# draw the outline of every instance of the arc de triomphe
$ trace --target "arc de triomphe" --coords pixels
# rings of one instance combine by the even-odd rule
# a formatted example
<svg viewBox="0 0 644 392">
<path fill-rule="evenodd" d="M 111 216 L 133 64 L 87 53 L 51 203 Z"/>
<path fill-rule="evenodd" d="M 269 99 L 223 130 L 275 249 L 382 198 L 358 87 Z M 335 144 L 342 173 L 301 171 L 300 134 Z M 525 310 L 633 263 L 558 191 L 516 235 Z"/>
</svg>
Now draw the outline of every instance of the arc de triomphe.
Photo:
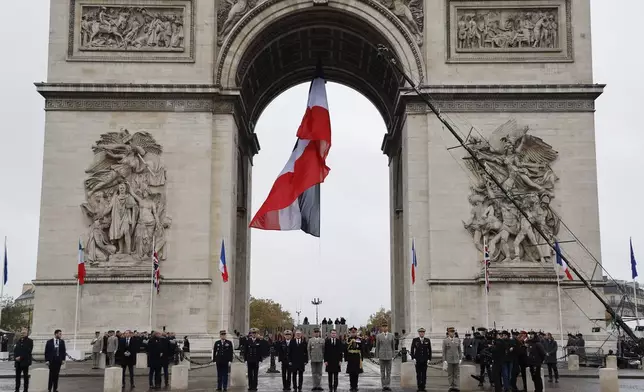
<svg viewBox="0 0 644 392">
<path fill-rule="evenodd" d="M 508 328 L 536 328 L 559 332 L 557 287 L 551 252 L 467 157 L 441 125 L 391 67 L 378 56 L 377 44 L 390 47 L 401 65 L 468 138 L 468 142 L 547 234 L 563 241 L 573 239 L 567 227 L 596 255 L 600 255 L 593 105 L 604 86 L 593 84 L 591 62 L 590 0 L 540 0 L 51 0 L 48 82 L 36 84 L 45 99 L 46 121 L 34 336 L 46 336 L 57 326 L 71 333 L 74 329 L 78 237 L 84 246 L 88 272 L 79 305 L 79 336 L 88 337 L 96 330 L 166 328 L 201 339 L 224 328 L 246 332 L 248 325 L 251 166 L 260 144 L 253 128 L 264 107 L 285 89 L 310 79 L 319 58 L 329 80 L 349 85 L 369 98 L 380 112 L 388 128 L 381 147 L 390 161 L 391 265 L 394 330 L 415 331 L 419 325 L 440 336 L 448 324 L 464 330 L 485 324 L 485 293 L 482 266 L 483 241 L 488 242 L 492 259 L 489 304 L 490 323 Z M 591 318 L 603 318 L 603 308 L 576 281 L 563 283 L 563 330 L 590 333 L 589 322 L 577 305 Z M 602 275 L 580 245 L 568 242 L 562 249 L 598 284 Z M 151 248 L 158 250 L 161 267 L 161 295 L 151 295 Z M 222 239 L 226 245 L 230 280 L 223 288 L 218 267 Z M 412 239 L 419 259 L 415 285 L 410 280 Z M 150 322 L 150 296 L 155 302 Z"/>
</svg>

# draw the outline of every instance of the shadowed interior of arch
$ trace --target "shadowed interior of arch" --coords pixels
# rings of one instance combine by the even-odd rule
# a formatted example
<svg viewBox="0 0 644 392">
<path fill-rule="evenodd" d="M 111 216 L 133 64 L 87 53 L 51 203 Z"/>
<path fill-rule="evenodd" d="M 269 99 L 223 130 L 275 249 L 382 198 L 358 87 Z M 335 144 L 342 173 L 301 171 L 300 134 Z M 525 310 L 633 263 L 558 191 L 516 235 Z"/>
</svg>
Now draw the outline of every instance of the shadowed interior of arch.
<svg viewBox="0 0 644 392">
<path fill-rule="evenodd" d="M 370 100 L 380 112 L 388 128 L 392 124 L 395 106 L 399 90 L 403 85 L 402 79 L 391 66 L 378 56 L 377 45 L 382 44 L 390 46 L 386 39 L 364 20 L 341 11 L 329 9 L 312 10 L 307 9 L 280 19 L 267 26 L 261 34 L 262 38 L 252 44 L 243 54 L 236 76 L 236 81 L 241 90 L 244 106 L 251 122 L 255 123 L 264 109 L 275 97 L 288 88 L 311 79 L 318 61 L 322 61 L 326 79 L 348 86 L 358 91 Z"/>
</svg>

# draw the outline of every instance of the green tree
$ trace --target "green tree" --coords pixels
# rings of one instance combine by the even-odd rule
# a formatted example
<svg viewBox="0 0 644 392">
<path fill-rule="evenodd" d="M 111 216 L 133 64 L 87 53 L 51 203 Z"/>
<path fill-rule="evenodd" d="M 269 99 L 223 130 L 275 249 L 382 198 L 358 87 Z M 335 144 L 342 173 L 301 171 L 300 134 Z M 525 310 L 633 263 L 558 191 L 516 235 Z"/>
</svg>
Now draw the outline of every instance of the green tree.
<svg viewBox="0 0 644 392">
<path fill-rule="evenodd" d="M 370 316 L 367 323 L 366 329 L 369 331 L 374 328 L 379 329 L 383 322 L 387 322 L 391 329 L 391 310 L 386 310 L 385 308 L 381 307 L 378 311 Z"/>
<path fill-rule="evenodd" d="M 2 304 L 2 308 L 0 328 L 7 331 L 18 332 L 24 327 L 29 329 L 29 322 L 28 317 L 29 311 L 27 307 L 15 304 L 13 297 L 3 297 L 0 301 Z"/>
<path fill-rule="evenodd" d="M 250 307 L 249 311 L 250 315 L 250 327 L 259 329 L 262 333 L 266 330 L 273 331 L 291 328 L 293 327 L 293 319 L 289 311 L 284 310 L 280 304 L 270 299 L 264 299 L 251 297 L 250 302 Z"/>
</svg>

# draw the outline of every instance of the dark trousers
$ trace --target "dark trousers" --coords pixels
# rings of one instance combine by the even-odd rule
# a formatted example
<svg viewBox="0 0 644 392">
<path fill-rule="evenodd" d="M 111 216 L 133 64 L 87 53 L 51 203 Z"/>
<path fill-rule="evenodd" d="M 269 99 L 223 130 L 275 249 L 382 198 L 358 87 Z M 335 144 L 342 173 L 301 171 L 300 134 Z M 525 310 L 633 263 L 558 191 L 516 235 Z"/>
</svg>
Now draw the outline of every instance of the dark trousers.
<svg viewBox="0 0 644 392">
<path fill-rule="evenodd" d="M 511 382 L 513 367 L 513 363 L 511 362 L 503 362 L 501 365 L 501 372 L 503 385 L 503 389 L 507 391 L 511 390 Z"/>
<path fill-rule="evenodd" d="M 24 379 L 24 391 L 28 391 L 29 383 L 29 368 L 27 367 L 16 367 L 15 370 L 15 391 L 18 392 L 20 388 L 21 384 L 21 375 L 23 375 Z"/>
<path fill-rule="evenodd" d="M 485 376 L 487 372 L 488 381 L 492 384 L 494 383 L 494 380 L 492 376 L 492 372 L 490 364 L 485 362 L 481 362 L 480 365 L 480 370 L 479 374 L 480 382 L 482 385 L 485 381 Z"/>
<path fill-rule="evenodd" d="M 58 383 L 60 371 L 62 365 L 62 361 L 54 360 L 49 363 L 49 370 L 48 391 L 58 391 Z"/>
<path fill-rule="evenodd" d="M 503 391 L 502 380 L 502 367 L 501 363 L 494 362 L 492 366 L 492 374 L 491 381 L 494 385 L 494 391 L 497 392 L 501 392 Z"/>
<path fill-rule="evenodd" d="M 539 365 L 537 366 L 530 366 L 530 372 L 535 389 L 535 392 L 543 392 L 543 385 L 541 377 L 541 366 Z"/>
<path fill-rule="evenodd" d="M 329 390 L 336 390 L 338 385 L 338 372 L 329 372 L 328 375 Z"/>
<path fill-rule="evenodd" d="M 222 389 L 226 390 L 228 386 L 229 366 L 230 365 L 227 362 L 223 363 L 218 363 L 216 364 L 217 372 L 217 389 Z"/>
<path fill-rule="evenodd" d="M 281 373 L 282 377 L 283 389 L 290 389 L 291 384 L 292 380 L 292 374 L 291 369 L 288 365 L 288 363 L 286 363 L 282 362 Z"/>
<path fill-rule="evenodd" d="M 130 385 L 133 386 L 134 384 L 134 364 L 129 363 L 131 364 L 123 364 L 121 365 L 122 369 L 122 385 L 125 385 L 125 379 L 126 369 L 128 369 L 130 378 Z"/>
<path fill-rule="evenodd" d="M 549 379 L 551 382 L 553 378 L 553 374 L 554 372 L 554 377 L 557 381 L 559 377 L 557 365 L 556 363 L 548 363 L 547 365 L 548 369 L 548 373 Z"/>
<path fill-rule="evenodd" d="M 169 383 L 169 364 L 167 363 L 162 364 L 162 365 L 164 380 L 164 384 L 167 386 Z"/>
<path fill-rule="evenodd" d="M 427 370 L 428 366 L 426 361 L 422 361 L 418 362 L 418 360 L 415 365 L 416 371 L 417 385 L 418 389 L 424 389 L 426 384 L 427 374 Z"/>
<path fill-rule="evenodd" d="M 350 383 L 350 388 L 354 390 L 358 388 L 359 373 L 349 373 Z"/>
<path fill-rule="evenodd" d="M 248 388 L 251 389 L 256 389 L 258 384 L 258 377 L 259 363 L 257 362 L 247 362 L 248 378 Z"/>
<path fill-rule="evenodd" d="M 303 370 L 298 369 L 293 371 L 292 372 L 293 389 L 302 389 L 303 379 Z"/>
<path fill-rule="evenodd" d="M 149 375 L 149 385 L 152 386 L 160 387 L 161 385 L 161 369 L 160 365 L 155 367 L 150 367 L 148 377 Z"/>
<path fill-rule="evenodd" d="M 518 390 L 517 383 L 518 375 L 521 374 L 523 385 L 523 390 L 527 392 L 527 375 L 526 371 L 527 367 L 524 365 L 517 363 L 513 363 L 512 371 L 511 384 L 510 384 L 513 390 Z"/>
</svg>

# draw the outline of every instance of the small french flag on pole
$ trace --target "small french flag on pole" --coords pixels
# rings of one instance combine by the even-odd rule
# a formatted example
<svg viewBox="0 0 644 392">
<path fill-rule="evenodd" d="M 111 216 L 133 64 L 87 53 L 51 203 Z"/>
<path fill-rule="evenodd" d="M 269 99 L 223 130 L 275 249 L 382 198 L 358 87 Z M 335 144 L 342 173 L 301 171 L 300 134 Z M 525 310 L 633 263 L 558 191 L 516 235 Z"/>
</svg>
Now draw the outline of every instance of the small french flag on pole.
<svg viewBox="0 0 644 392">
<path fill-rule="evenodd" d="M 84 252 L 81 241 L 79 238 L 78 247 L 78 265 L 77 272 L 78 284 L 83 285 L 85 281 L 86 272 L 84 258 Z"/>
<path fill-rule="evenodd" d="M 561 268 L 564 272 L 568 280 L 573 280 L 573 277 L 566 263 L 563 259 L 561 255 L 561 251 L 558 242 L 555 242 L 556 258 L 556 262 Z"/>
<path fill-rule="evenodd" d="M 222 238 L 221 252 L 220 257 L 219 270 L 220 270 L 223 282 L 228 282 L 229 277 L 226 263 L 225 250 L 224 241 Z"/>
<path fill-rule="evenodd" d="M 415 284 L 416 277 L 417 259 L 415 249 L 415 244 L 413 239 L 412 241 L 412 259 L 411 272 L 412 284 Z"/>
</svg>

